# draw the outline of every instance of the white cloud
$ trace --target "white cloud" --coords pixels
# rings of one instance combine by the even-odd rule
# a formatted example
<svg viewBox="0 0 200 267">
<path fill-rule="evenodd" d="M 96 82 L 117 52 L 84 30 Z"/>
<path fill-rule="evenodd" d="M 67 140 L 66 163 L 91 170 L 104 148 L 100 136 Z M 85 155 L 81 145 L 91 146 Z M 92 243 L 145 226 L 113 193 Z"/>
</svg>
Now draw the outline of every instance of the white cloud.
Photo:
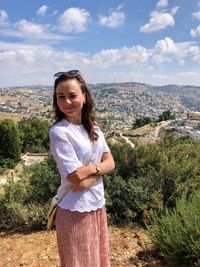
<svg viewBox="0 0 200 267">
<path fill-rule="evenodd" d="M 17 42 L 19 43 L 15 42 L 8 42 L 0 41 L 0 52 L 5 51 L 17 51 L 21 49 L 26 50 L 34 50 L 34 51 L 38 49 L 39 48 L 46 49 L 50 49 L 50 46 L 46 45 L 38 45 L 24 44 Z"/>
<path fill-rule="evenodd" d="M 4 27 L 0 27 L 0 34 L 4 36 L 18 37 L 19 38 L 32 40 L 36 41 L 45 40 L 52 41 L 52 42 L 72 39 L 72 37 L 68 37 L 66 36 L 53 33 L 49 27 L 49 25 L 44 25 L 31 22 L 24 19 L 23 19 L 13 24 L 14 25 L 8 24 L 4 25 Z"/>
<path fill-rule="evenodd" d="M 160 54 L 155 54 L 152 58 L 153 63 L 157 64 L 161 64 L 165 62 L 171 62 L 172 60 L 169 56 Z"/>
<path fill-rule="evenodd" d="M 200 47 L 195 45 L 190 47 L 189 47 L 188 51 L 188 55 L 191 56 L 196 56 L 200 55 Z"/>
<path fill-rule="evenodd" d="M 168 37 L 167 36 L 164 40 L 160 40 L 156 42 L 155 49 L 155 50 L 160 52 L 161 53 L 165 53 L 169 54 L 170 53 L 176 53 L 177 49 L 177 47 L 172 39 Z"/>
<path fill-rule="evenodd" d="M 129 66 L 134 66 L 141 65 L 145 64 L 148 60 L 149 56 L 149 54 L 148 50 L 144 47 L 137 45 L 139 46 L 134 46 L 131 48 L 129 48 L 125 47 L 121 49 L 121 64 L 123 64 Z"/>
<path fill-rule="evenodd" d="M 196 45 L 197 44 L 193 42 L 189 42 L 175 43 L 171 38 L 167 37 L 165 39 L 157 41 L 155 45 L 154 49 L 152 49 L 152 61 L 157 64 L 161 64 L 165 62 L 176 62 L 180 65 L 184 65 L 186 61 L 186 60 L 190 59 L 195 62 L 198 62 L 200 59 L 200 47 Z"/>
<path fill-rule="evenodd" d="M 123 24 L 125 18 L 125 14 L 122 12 L 115 11 L 113 12 L 108 16 L 99 16 L 99 23 L 103 26 L 109 27 L 112 28 L 116 28 L 121 25 Z"/>
<path fill-rule="evenodd" d="M 3 10 L 0 10 L 0 24 L 4 24 L 8 22 L 8 17 L 7 13 Z"/>
<path fill-rule="evenodd" d="M 72 68 L 77 68 L 88 69 L 93 71 L 98 69 L 99 70 L 108 69 L 113 67 L 120 66 L 136 67 L 144 65 L 148 60 L 149 55 L 147 49 L 143 47 L 139 46 L 134 46 L 130 48 L 124 47 L 120 49 L 111 49 L 103 50 L 93 54 L 82 53 L 78 52 L 66 51 L 68 50 L 63 51 L 55 50 L 49 46 L 39 45 L 22 45 L 18 42 L 17 44 L 0 42 L 0 69 L 4 65 L 3 70 L 6 71 L 11 70 L 20 73 L 28 70 L 27 68 L 32 72 L 43 70 L 48 71 L 53 73 L 54 71 Z"/>
<path fill-rule="evenodd" d="M 124 77 L 124 81 L 137 79 L 137 81 L 149 83 L 156 82 L 153 77 L 160 76 L 163 68 L 167 76 L 166 81 L 169 82 L 178 83 L 188 81 L 187 77 L 193 77 L 188 76 L 182 79 L 174 73 L 174 77 L 169 75 L 174 67 L 178 66 L 181 69 L 183 64 L 185 73 L 186 71 L 187 61 L 193 64 L 199 64 L 200 60 L 200 47 L 197 42 L 190 42 L 176 43 L 171 38 L 167 37 L 156 42 L 154 47 L 148 49 L 142 46 L 122 47 L 118 49 L 107 49 L 101 50 L 95 53 L 88 53 L 74 52 L 70 50 L 62 50 L 56 49 L 48 45 L 32 45 L 18 43 L 0 42 L 0 68 L 2 72 L 1 86 L 3 82 L 8 84 L 8 81 L 4 80 L 4 76 L 8 73 L 15 73 L 9 77 L 9 82 L 13 81 L 13 85 L 16 85 L 16 81 L 13 77 L 17 77 L 27 83 L 28 79 L 28 75 L 32 75 L 30 81 L 34 81 L 34 83 L 45 83 L 38 77 L 38 73 L 43 73 L 43 78 L 48 72 L 49 78 L 45 81 L 51 83 L 51 77 L 53 84 L 52 72 L 74 68 L 81 68 L 81 72 L 86 73 L 90 78 L 90 82 L 107 82 L 120 81 Z M 156 83 L 166 82 L 164 77 Z M 117 73 L 124 73 L 124 76 L 117 77 Z M 199 84 L 199 80 L 195 79 L 190 81 Z M 168 69 L 168 64 L 170 69 Z"/>
<path fill-rule="evenodd" d="M 45 58 L 45 54 L 46 52 L 46 60 L 51 58 L 49 47 L 44 45 L 22 45 L 19 43 L 11 44 L 13 43 L 8 43 L 0 42 L 0 61 L 2 65 L 4 65 L 5 70 L 9 68 L 16 71 L 20 73 L 21 72 L 25 70 L 29 67 L 30 67 L 30 71 L 34 71 L 37 69 L 41 69 L 39 65 L 43 66 L 42 60 L 44 60 Z M 37 59 L 40 64 L 37 64 Z"/>
<path fill-rule="evenodd" d="M 177 46 L 171 38 L 167 37 L 165 39 L 157 41 L 153 50 L 152 57 L 152 61 L 157 64 L 160 64 L 164 62 L 171 62 L 173 58 L 173 55 L 176 55 L 178 51 L 178 47 Z"/>
<path fill-rule="evenodd" d="M 168 4 L 168 0 L 159 0 L 156 6 L 159 7 L 166 7 Z"/>
<path fill-rule="evenodd" d="M 190 82 L 189 80 L 188 84 L 191 84 L 191 81 L 194 77 L 195 78 L 199 79 L 200 72 L 195 72 L 189 71 L 191 72 L 180 72 L 176 74 L 176 76 L 182 79 L 183 78 L 190 79 Z"/>
<path fill-rule="evenodd" d="M 185 64 L 185 60 L 183 59 L 182 59 L 177 63 L 181 66 L 183 66 Z"/>
<path fill-rule="evenodd" d="M 192 18 L 193 17 L 197 19 L 200 20 L 200 11 L 197 12 L 192 14 Z"/>
<path fill-rule="evenodd" d="M 151 32 L 159 31 L 166 28 L 166 27 L 170 26 L 174 26 L 175 22 L 173 17 L 170 13 L 166 13 L 155 11 L 150 14 L 150 19 L 149 23 L 148 23 L 144 25 L 140 28 L 140 32 L 148 33 Z"/>
<path fill-rule="evenodd" d="M 116 10 L 118 11 L 122 9 L 123 7 L 123 5 L 121 4 L 119 4 Z"/>
<path fill-rule="evenodd" d="M 26 20 L 27 19 L 23 19 L 19 21 L 15 24 L 15 25 L 18 30 L 22 33 L 30 35 L 37 35 L 41 34 L 44 30 L 44 26 L 43 25 L 34 23 Z"/>
<path fill-rule="evenodd" d="M 190 33 L 192 37 L 196 37 L 200 36 L 200 25 L 198 26 L 194 29 L 191 29 Z"/>
<path fill-rule="evenodd" d="M 177 5 L 175 8 L 174 6 L 171 10 L 171 14 L 174 15 L 176 14 L 179 8 Z"/>
<path fill-rule="evenodd" d="M 153 77 L 152 78 L 157 80 L 161 80 L 166 79 L 169 77 L 167 75 L 163 75 L 155 74 L 151 76 Z"/>
<path fill-rule="evenodd" d="M 70 62 L 70 64 L 78 64 L 84 68 L 87 67 L 103 69 L 112 67 L 121 66 L 135 67 L 142 66 L 148 66 L 152 61 L 158 64 L 160 64 L 166 61 L 168 62 L 175 61 L 176 57 L 180 63 L 188 57 L 194 59 L 199 56 L 200 47 L 191 43 L 176 43 L 168 37 L 158 41 L 152 49 L 147 49 L 143 46 L 123 47 L 119 49 L 106 49 L 93 54 L 81 53 L 80 52 L 62 51 L 56 50 L 49 46 L 39 45 L 22 45 L 19 43 L 8 43 L 0 42 L 0 47 L 1 59 L 4 58 L 7 63 L 14 63 L 16 59 L 20 59 L 20 62 L 25 66 L 27 61 L 33 63 L 37 66 L 43 62 L 48 65 L 48 59 L 51 64 L 53 69 L 56 65 L 65 66 Z M 51 58 L 47 57 L 51 54 Z M 58 60 L 62 57 L 62 61 Z"/>
<path fill-rule="evenodd" d="M 52 14 L 52 16 L 55 16 L 58 12 L 56 9 Z"/>
<path fill-rule="evenodd" d="M 102 50 L 91 56 L 91 63 L 95 65 L 97 65 L 101 68 L 108 68 L 114 66 L 136 66 L 145 64 L 147 61 L 149 56 L 148 51 L 147 49 L 141 46 L 134 46 L 130 48 L 124 47 L 120 49 L 110 49 Z"/>
<path fill-rule="evenodd" d="M 188 85 L 188 84 L 195 85 L 199 85 L 199 81 L 198 83 L 200 72 L 191 72 L 187 71 L 189 72 L 176 72 L 172 75 L 153 75 L 152 78 L 151 82 L 157 84 L 167 84 L 172 83 L 170 84 Z M 155 77 L 155 81 L 154 79 Z"/>
<path fill-rule="evenodd" d="M 200 47 L 195 45 L 193 46 L 191 46 L 188 50 L 188 56 L 191 57 L 194 62 L 200 62 Z"/>
<path fill-rule="evenodd" d="M 58 20 L 58 27 L 61 32 L 69 33 L 70 32 L 82 32 L 86 30 L 87 29 L 87 25 L 89 21 L 90 17 L 90 13 L 84 9 L 77 8 L 73 7 L 70 8 L 65 10 Z"/>
<path fill-rule="evenodd" d="M 48 8 L 48 6 L 47 5 L 43 5 L 37 10 L 36 14 L 37 12 L 37 15 L 41 16 L 45 16 L 46 12 Z"/>
<path fill-rule="evenodd" d="M 119 71 L 107 72 L 106 70 L 106 75 L 103 71 L 97 78 L 99 80 L 95 80 L 94 83 L 98 83 L 96 82 L 102 83 L 102 81 L 113 83 L 114 82 L 125 82 L 138 81 L 142 82 L 146 81 L 146 75 L 140 73 L 134 72 L 127 72 Z M 89 73 L 88 77 L 91 81 L 94 79 L 94 75 L 90 75 Z M 106 81 L 105 79 L 106 76 Z"/>
</svg>

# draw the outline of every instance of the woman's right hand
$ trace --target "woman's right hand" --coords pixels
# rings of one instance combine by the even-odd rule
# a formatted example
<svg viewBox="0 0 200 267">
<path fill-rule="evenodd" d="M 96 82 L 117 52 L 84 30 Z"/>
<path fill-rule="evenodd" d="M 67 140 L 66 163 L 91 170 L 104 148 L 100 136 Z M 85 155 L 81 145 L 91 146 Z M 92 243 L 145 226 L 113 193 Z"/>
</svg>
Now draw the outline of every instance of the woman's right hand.
<svg viewBox="0 0 200 267">
<path fill-rule="evenodd" d="M 91 164 L 86 166 L 84 165 L 78 168 L 73 172 L 67 175 L 67 179 L 71 182 L 73 186 L 76 190 L 81 191 L 87 188 L 93 183 L 96 181 L 96 177 L 94 175 L 95 171 L 96 173 L 96 169 L 95 165 Z"/>
<path fill-rule="evenodd" d="M 78 191 L 82 191 L 86 189 L 91 186 L 91 185 L 97 181 L 98 177 L 89 177 L 84 179 L 78 183 L 72 183 L 73 188 Z"/>
<path fill-rule="evenodd" d="M 80 167 L 79 167 L 73 172 L 67 175 L 67 177 L 73 184 L 78 183 L 79 183 L 85 179 L 89 177 L 93 174 L 95 174 L 96 170 L 96 169 L 95 165 L 91 164 L 92 165 L 83 165 Z"/>
</svg>

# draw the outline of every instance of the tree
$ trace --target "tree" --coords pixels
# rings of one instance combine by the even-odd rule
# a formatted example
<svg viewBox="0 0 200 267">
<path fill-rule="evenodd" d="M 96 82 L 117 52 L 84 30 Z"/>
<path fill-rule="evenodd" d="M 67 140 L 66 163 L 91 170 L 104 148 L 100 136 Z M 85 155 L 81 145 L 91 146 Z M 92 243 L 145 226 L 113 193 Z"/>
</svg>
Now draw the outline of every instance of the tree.
<svg viewBox="0 0 200 267">
<path fill-rule="evenodd" d="M 19 123 L 19 129 L 21 130 L 23 137 L 23 144 L 22 151 L 25 152 L 43 152 L 48 150 L 49 146 L 48 129 L 49 131 L 50 124 L 48 121 L 35 118 L 28 118 L 30 119 L 25 119 L 20 122 Z"/>
<path fill-rule="evenodd" d="M 18 127 L 18 126 L 16 123 L 9 119 L 5 119 L 0 122 L 0 158 L 3 159 L 8 159 L 8 158 L 12 159 L 16 162 L 18 162 L 20 160 L 21 152 L 21 146 L 20 133 Z"/>
<path fill-rule="evenodd" d="M 134 124 L 133 123 L 133 128 L 136 128 L 141 127 L 147 124 L 151 123 L 151 118 L 147 116 L 146 117 L 138 118 L 136 120 Z"/>
<path fill-rule="evenodd" d="M 175 114 L 172 114 L 171 110 L 166 110 L 168 111 L 164 111 L 161 115 L 160 114 L 158 120 L 157 121 L 159 122 L 168 120 L 172 120 L 175 119 Z"/>
</svg>

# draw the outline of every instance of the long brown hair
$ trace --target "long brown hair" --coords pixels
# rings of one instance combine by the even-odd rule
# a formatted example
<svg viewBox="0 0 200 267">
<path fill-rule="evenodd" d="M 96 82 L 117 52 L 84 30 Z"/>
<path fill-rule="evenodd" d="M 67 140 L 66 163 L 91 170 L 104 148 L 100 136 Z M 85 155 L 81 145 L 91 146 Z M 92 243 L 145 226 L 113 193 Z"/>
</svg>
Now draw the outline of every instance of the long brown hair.
<svg viewBox="0 0 200 267">
<path fill-rule="evenodd" d="M 95 112 L 94 111 L 94 101 L 92 96 L 85 81 L 81 75 L 82 74 L 78 73 L 74 75 L 69 75 L 65 73 L 59 76 L 55 81 L 54 85 L 53 102 L 53 109 L 55 117 L 55 123 L 59 122 L 60 121 L 65 118 L 65 114 L 60 110 L 57 103 L 57 99 L 56 90 L 57 86 L 61 81 L 65 81 L 70 79 L 74 79 L 77 80 L 83 93 L 85 94 L 85 102 L 82 109 L 82 120 L 81 122 L 87 131 L 90 139 L 92 141 L 94 141 L 98 139 L 98 135 L 95 131 L 95 125 L 97 125 Z"/>
</svg>

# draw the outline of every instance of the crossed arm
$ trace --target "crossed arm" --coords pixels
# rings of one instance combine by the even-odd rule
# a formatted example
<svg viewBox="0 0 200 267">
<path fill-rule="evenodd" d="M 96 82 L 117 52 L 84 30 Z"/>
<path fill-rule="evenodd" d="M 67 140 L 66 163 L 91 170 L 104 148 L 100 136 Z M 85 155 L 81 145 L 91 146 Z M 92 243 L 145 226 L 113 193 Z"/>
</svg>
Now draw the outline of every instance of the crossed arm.
<svg viewBox="0 0 200 267">
<path fill-rule="evenodd" d="M 108 173 L 114 169 L 115 165 L 111 152 L 104 152 L 102 156 L 101 162 L 97 164 L 99 166 L 100 170 L 96 176 L 96 164 L 84 165 L 78 168 L 72 173 L 68 174 L 66 178 L 69 179 L 72 184 L 73 188 L 79 191 L 81 191 L 87 188 L 97 181 L 99 177 Z"/>
</svg>

